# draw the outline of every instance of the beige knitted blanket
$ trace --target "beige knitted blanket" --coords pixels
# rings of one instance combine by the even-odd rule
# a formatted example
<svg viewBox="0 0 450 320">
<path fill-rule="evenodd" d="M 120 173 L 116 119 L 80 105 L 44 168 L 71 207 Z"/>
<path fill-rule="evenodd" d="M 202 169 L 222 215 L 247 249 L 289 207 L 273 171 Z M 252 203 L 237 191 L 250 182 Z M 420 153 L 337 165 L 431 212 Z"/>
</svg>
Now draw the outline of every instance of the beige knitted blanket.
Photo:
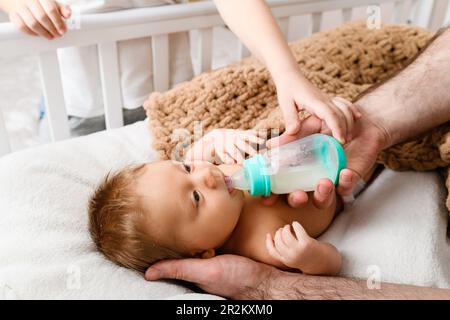
<svg viewBox="0 0 450 320">
<path fill-rule="evenodd" d="M 152 93 L 144 105 L 150 120 L 150 128 L 154 137 L 154 148 L 158 150 L 162 159 L 169 159 L 175 146 L 180 143 L 180 132 L 193 134 L 196 122 L 201 121 L 204 133 L 216 128 L 247 129 L 251 128 L 284 129 L 277 101 L 275 86 L 267 70 L 253 58 L 248 58 L 236 64 L 217 70 L 205 73 L 165 93 Z M 401 68 L 425 46 L 433 35 L 418 27 L 395 25 L 384 26 L 380 29 L 369 30 L 362 22 L 347 24 L 335 29 L 319 33 L 307 39 L 292 43 L 291 48 L 303 73 L 314 85 L 333 96 L 337 95 L 352 100 L 363 91 Z M 394 146 L 379 155 L 378 162 L 392 169 L 434 170 L 442 168 L 446 175 L 446 187 L 450 188 L 449 168 L 450 162 L 450 122 L 412 141 Z M 447 200 L 447 206 L 450 211 L 450 196 Z M 185 144 L 191 144 L 193 140 L 187 140 Z"/>
</svg>

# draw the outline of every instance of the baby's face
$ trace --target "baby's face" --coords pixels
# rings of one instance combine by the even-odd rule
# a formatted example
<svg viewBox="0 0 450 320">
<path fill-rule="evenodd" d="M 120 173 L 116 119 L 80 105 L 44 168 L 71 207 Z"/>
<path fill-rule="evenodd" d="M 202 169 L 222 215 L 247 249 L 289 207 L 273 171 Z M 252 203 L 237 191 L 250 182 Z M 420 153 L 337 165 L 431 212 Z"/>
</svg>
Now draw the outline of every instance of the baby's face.
<svg viewBox="0 0 450 320">
<path fill-rule="evenodd" d="M 147 228 L 154 238 L 158 240 L 160 245 L 168 246 L 184 254 L 197 254 L 209 249 L 214 249 L 222 246 L 232 233 L 238 221 L 244 202 L 244 194 L 239 190 L 229 191 L 224 179 L 224 175 L 217 166 L 207 162 L 196 162 L 187 164 L 171 161 L 162 161 L 148 164 L 144 168 L 144 173 L 137 179 L 136 190 L 141 199 L 142 204 L 146 210 L 146 218 Z"/>
</svg>

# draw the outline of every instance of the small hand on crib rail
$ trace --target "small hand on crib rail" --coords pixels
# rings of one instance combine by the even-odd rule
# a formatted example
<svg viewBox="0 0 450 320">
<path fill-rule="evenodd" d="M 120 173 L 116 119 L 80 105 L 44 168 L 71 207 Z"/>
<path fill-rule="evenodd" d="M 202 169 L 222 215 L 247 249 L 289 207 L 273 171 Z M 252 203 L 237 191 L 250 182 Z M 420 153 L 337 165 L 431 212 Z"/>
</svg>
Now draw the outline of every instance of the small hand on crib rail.
<svg viewBox="0 0 450 320">
<path fill-rule="evenodd" d="M 10 21 L 21 31 L 32 36 L 41 36 L 51 40 L 64 35 L 67 30 L 64 20 L 70 18 L 71 14 L 71 10 L 69 6 L 57 2 L 52 0 L 0 0 L 0 9 L 8 13 Z"/>
</svg>

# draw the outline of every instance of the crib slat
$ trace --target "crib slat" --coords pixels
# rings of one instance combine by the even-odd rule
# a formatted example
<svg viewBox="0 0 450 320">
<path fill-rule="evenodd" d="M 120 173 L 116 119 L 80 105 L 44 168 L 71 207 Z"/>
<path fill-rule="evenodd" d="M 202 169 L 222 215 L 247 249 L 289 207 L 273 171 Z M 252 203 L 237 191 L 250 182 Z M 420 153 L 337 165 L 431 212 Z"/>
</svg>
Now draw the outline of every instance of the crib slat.
<svg viewBox="0 0 450 320">
<path fill-rule="evenodd" d="M 428 27 L 431 31 L 435 32 L 436 31 L 443 26 L 444 21 L 446 16 L 448 5 L 448 0 L 434 0 L 433 3 L 432 9 L 429 18 L 428 23 Z"/>
<path fill-rule="evenodd" d="M 345 8 L 343 9 L 342 10 L 342 22 L 345 23 L 351 20 L 352 16 L 352 8 Z"/>
<path fill-rule="evenodd" d="M 199 30 L 199 50 L 200 72 L 204 72 L 210 70 L 212 66 L 212 56 L 213 34 L 213 28 L 205 28 Z"/>
<path fill-rule="evenodd" d="M 311 16 L 312 21 L 311 22 L 311 32 L 314 33 L 319 32 L 321 28 L 322 14 L 322 12 L 313 12 Z"/>
<path fill-rule="evenodd" d="M 247 47 L 241 42 L 239 40 L 238 55 L 238 60 L 245 58 L 250 56 L 251 54 Z"/>
<path fill-rule="evenodd" d="M 153 66 L 154 88 L 155 91 L 163 92 L 169 89 L 169 51 L 169 37 L 166 33 L 162 35 L 157 35 L 152 37 Z"/>
<path fill-rule="evenodd" d="M 118 128 L 123 126 L 123 119 L 121 90 L 118 60 L 117 46 L 116 42 L 108 42 L 104 43 L 99 43 L 98 48 L 99 62 L 101 79 L 105 116 L 106 129 L 111 129 Z"/>
<path fill-rule="evenodd" d="M 394 9 L 392 21 L 394 23 L 402 23 L 400 24 L 406 23 L 409 17 L 409 16 L 411 5 L 410 1 L 406 0 L 400 0 L 402 1 L 398 1 L 394 2 Z"/>
<path fill-rule="evenodd" d="M 0 109 L 0 156 L 4 155 L 12 151 L 11 150 L 11 149 L 5 124 L 2 111 Z"/>
<path fill-rule="evenodd" d="M 289 17 L 285 17 L 278 19 L 278 21 L 280 29 L 283 34 L 285 38 L 289 40 Z"/>
<path fill-rule="evenodd" d="M 50 137 L 52 141 L 56 141 L 66 139 L 70 137 L 70 133 L 64 99 L 59 66 L 56 51 L 50 51 L 48 52 L 44 52 L 39 55 L 39 63 L 41 78 L 46 110 L 46 117 L 48 122 L 50 133 Z"/>
</svg>

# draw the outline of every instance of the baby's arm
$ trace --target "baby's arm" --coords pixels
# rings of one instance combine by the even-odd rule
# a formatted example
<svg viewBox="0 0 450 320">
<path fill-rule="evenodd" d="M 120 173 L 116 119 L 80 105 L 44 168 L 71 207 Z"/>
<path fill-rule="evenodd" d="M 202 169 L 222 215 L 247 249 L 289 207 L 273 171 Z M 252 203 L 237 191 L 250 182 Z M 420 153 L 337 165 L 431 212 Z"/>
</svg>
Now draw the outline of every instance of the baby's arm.
<svg viewBox="0 0 450 320">
<path fill-rule="evenodd" d="M 292 225 L 287 225 L 277 231 L 273 238 L 269 233 L 266 238 L 266 246 L 269 253 L 273 258 L 281 262 L 288 267 L 298 269 L 306 274 L 317 275 L 335 275 L 339 273 L 341 267 L 342 261 L 341 255 L 335 247 L 329 243 L 321 242 L 309 236 L 300 223 L 294 221 Z"/>
</svg>

